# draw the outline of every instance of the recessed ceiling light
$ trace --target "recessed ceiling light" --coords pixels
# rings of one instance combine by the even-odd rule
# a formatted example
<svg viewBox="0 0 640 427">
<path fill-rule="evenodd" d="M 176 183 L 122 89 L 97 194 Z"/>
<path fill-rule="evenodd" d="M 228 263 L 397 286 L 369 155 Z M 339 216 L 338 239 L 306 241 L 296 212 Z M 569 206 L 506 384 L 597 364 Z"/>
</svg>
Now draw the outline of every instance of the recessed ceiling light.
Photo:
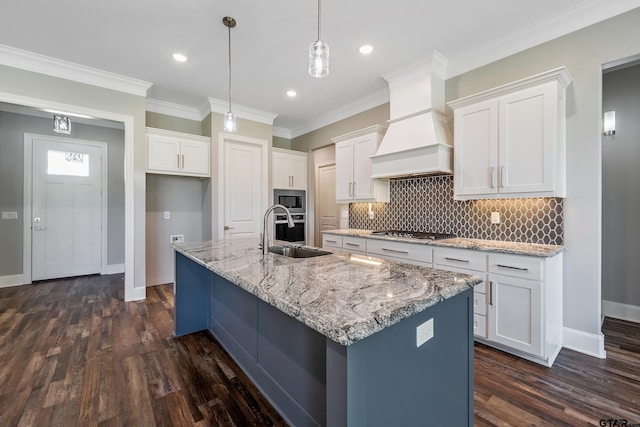
<svg viewBox="0 0 640 427">
<path fill-rule="evenodd" d="M 296 91 L 292 90 L 288 90 L 286 93 L 287 96 L 292 98 L 296 96 L 297 95 Z"/>
<path fill-rule="evenodd" d="M 359 48 L 359 52 L 363 54 L 367 54 L 371 53 L 374 49 L 373 46 L 369 45 L 364 45 Z"/>
<path fill-rule="evenodd" d="M 173 59 L 178 62 L 185 62 L 187 61 L 187 57 L 183 54 L 179 53 L 173 53 L 172 56 Z"/>
</svg>

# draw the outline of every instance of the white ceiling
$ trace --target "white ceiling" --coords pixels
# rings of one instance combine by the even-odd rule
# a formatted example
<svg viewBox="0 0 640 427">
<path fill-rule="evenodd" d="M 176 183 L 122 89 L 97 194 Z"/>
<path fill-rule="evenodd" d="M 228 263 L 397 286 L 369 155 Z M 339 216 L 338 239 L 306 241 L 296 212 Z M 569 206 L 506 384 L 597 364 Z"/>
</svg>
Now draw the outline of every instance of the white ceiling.
<svg viewBox="0 0 640 427">
<path fill-rule="evenodd" d="M 53 1 L 33 0 L 3 1 L 0 16 L 0 44 L 153 83 L 147 97 L 200 109 L 209 97 L 227 100 L 227 28 L 222 25 L 223 16 L 233 16 L 238 26 L 232 30 L 232 103 L 276 114 L 274 126 L 293 137 L 383 102 L 388 96 L 386 81 L 381 77 L 427 57 L 436 49 L 449 59 L 448 78 L 524 49 L 640 6 L 640 0 L 538 0 L 534 1 L 488 0 L 431 1 L 427 0 L 323 0 L 322 5 L 322 39 L 330 45 L 330 75 L 322 79 L 311 78 L 307 73 L 308 45 L 317 38 L 316 0 L 122 0 L 96 1 L 59 0 Z M 178 50 L 189 57 L 188 63 L 176 64 L 169 55 Z M 357 50 L 364 42 L 376 47 L 370 56 L 364 57 Z M 294 99 L 287 98 L 285 91 L 295 89 L 299 95 Z"/>
</svg>

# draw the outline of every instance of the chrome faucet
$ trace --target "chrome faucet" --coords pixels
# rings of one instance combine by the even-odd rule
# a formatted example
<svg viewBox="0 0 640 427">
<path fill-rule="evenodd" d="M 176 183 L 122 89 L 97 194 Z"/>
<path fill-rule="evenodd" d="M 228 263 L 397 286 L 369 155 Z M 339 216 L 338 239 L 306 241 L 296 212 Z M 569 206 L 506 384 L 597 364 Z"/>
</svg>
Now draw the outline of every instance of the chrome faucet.
<svg viewBox="0 0 640 427">
<path fill-rule="evenodd" d="M 289 210 L 284 206 L 280 204 L 275 204 L 267 209 L 264 215 L 263 226 L 263 232 L 261 236 L 261 248 L 263 252 L 263 255 L 267 255 L 269 243 L 268 234 L 267 222 L 269 214 L 277 208 L 281 208 L 285 213 L 287 217 L 288 227 L 293 229 L 294 225 L 293 219 Z"/>
</svg>

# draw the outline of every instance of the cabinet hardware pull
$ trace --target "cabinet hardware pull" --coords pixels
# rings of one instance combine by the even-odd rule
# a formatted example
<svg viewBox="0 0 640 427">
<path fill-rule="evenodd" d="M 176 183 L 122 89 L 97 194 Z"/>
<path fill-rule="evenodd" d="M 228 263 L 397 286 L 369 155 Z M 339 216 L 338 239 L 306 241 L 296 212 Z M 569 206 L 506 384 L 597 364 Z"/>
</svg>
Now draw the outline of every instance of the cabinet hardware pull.
<svg viewBox="0 0 640 427">
<path fill-rule="evenodd" d="M 494 179 L 495 173 L 495 167 L 491 166 L 493 167 L 490 167 L 490 187 L 491 189 L 495 188 L 495 183 Z"/>
<path fill-rule="evenodd" d="M 397 250 L 385 248 L 382 248 L 383 251 L 393 252 L 396 253 L 409 254 L 409 252 L 407 251 Z"/>
<path fill-rule="evenodd" d="M 294 187 L 294 176 L 291 176 L 291 187 Z"/>
<path fill-rule="evenodd" d="M 224 230 L 229 230 L 234 229 L 234 227 L 226 226 L 224 226 Z"/>
<path fill-rule="evenodd" d="M 181 155 L 177 154 L 177 168 L 180 169 L 180 156 Z"/>
<path fill-rule="evenodd" d="M 353 185 L 353 196 L 355 197 L 357 193 L 356 187 L 356 183 L 354 180 Z"/>
<path fill-rule="evenodd" d="M 360 245 L 355 243 L 347 242 L 345 242 L 345 245 L 350 246 L 359 247 Z"/>
<path fill-rule="evenodd" d="M 326 239 L 325 242 L 332 243 L 337 243 L 337 241 L 335 240 L 330 240 Z"/>
<path fill-rule="evenodd" d="M 185 161 L 184 158 L 184 154 L 182 154 L 182 167 L 184 170 L 184 165 Z"/>
<path fill-rule="evenodd" d="M 528 271 L 528 268 L 517 267 L 505 265 L 497 264 L 498 269 L 499 268 L 503 268 L 515 270 L 522 271 Z"/>
<path fill-rule="evenodd" d="M 500 166 L 499 183 L 500 188 L 504 188 L 504 166 Z"/>
<path fill-rule="evenodd" d="M 490 302 L 489 300 L 490 305 L 493 305 L 493 283 L 491 280 L 489 283 L 489 294 Z"/>
<path fill-rule="evenodd" d="M 349 196 L 353 196 L 352 190 L 353 182 L 349 182 Z"/>
<path fill-rule="evenodd" d="M 454 261 L 458 262 L 469 263 L 469 260 L 459 259 L 455 258 L 445 257 L 445 260 Z"/>
</svg>

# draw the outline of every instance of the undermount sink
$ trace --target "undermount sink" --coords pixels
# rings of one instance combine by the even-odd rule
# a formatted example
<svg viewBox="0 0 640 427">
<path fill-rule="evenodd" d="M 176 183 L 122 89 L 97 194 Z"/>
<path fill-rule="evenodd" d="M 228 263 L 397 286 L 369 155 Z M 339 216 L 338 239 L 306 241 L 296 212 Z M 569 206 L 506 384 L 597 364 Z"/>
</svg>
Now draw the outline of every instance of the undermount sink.
<svg viewBox="0 0 640 427">
<path fill-rule="evenodd" d="M 294 258 L 307 258 L 328 255 L 332 253 L 330 252 L 311 248 L 291 246 L 269 246 L 268 251 L 272 253 L 289 257 Z"/>
</svg>

